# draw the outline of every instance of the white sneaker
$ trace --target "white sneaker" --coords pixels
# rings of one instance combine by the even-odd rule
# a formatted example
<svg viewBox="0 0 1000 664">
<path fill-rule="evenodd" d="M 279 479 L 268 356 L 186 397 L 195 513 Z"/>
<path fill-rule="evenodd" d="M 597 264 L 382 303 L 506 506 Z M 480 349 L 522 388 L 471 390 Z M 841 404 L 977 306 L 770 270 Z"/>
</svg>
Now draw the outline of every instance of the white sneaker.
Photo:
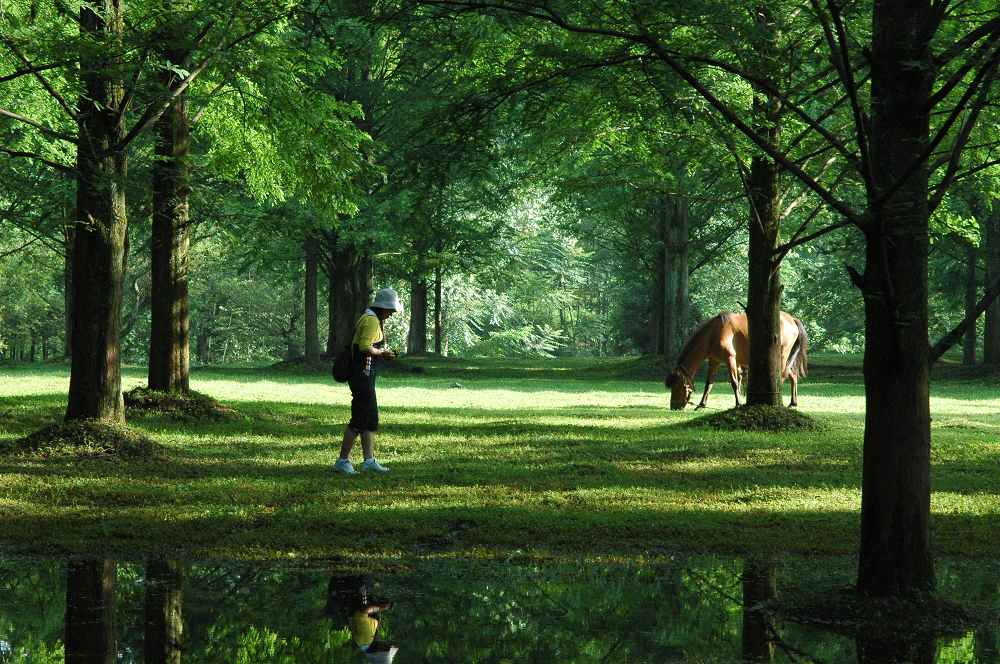
<svg viewBox="0 0 1000 664">
<path fill-rule="evenodd" d="M 349 459 L 338 459 L 333 467 L 333 471 L 348 475 L 353 475 L 358 474 L 358 471 L 354 469 L 353 465 Z"/>
<path fill-rule="evenodd" d="M 389 469 L 383 466 L 376 461 L 374 457 L 373 458 L 365 460 L 360 467 L 360 472 L 373 472 L 383 474 L 389 472 Z"/>
</svg>

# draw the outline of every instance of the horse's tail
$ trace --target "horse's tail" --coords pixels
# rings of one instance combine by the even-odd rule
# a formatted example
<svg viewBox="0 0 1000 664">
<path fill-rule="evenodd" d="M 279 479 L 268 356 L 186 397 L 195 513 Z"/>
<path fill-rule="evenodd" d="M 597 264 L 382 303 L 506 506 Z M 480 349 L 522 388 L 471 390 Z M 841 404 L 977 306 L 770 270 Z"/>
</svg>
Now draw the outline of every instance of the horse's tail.
<svg viewBox="0 0 1000 664">
<path fill-rule="evenodd" d="M 808 368 L 808 338 L 807 333 L 800 319 L 792 317 L 798 330 L 798 334 L 788 358 L 785 370 L 786 375 L 794 372 L 797 377 L 806 377 Z"/>
</svg>

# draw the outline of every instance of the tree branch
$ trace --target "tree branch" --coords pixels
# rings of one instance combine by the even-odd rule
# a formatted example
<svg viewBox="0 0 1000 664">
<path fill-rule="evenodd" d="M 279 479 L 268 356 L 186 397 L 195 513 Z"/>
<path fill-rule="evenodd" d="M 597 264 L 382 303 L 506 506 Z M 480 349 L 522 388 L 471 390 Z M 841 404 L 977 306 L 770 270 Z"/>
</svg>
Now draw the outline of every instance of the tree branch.
<svg viewBox="0 0 1000 664">
<path fill-rule="evenodd" d="M 1000 278 L 996 278 L 976 305 L 975 309 L 966 316 L 961 323 L 932 346 L 929 360 L 930 364 L 934 363 L 963 337 L 966 331 L 993 302 L 1000 293 Z"/>
<path fill-rule="evenodd" d="M 0 108 L 0 116 L 7 117 L 29 125 L 37 129 L 43 133 L 68 142 L 73 144 L 77 144 L 77 138 L 47 127 L 39 122 L 14 112 Z"/>
<path fill-rule="evenodd" d="M 27 68 L 31 70 L 32 75 L 37 79 L 42 86 L 57 102 L 72 120 L 76 121 L 78 118 L 77 114 L 64 98 L 41 73 L 41 71 L 33 65 L 12 40 L 0 33 L 0 39 L 15 55 Z"/>
<path fill-rule="evenodd" d="M 61 163 L 50 160 L 38 154 L 30 152 L 13 150 L 0 145 L 0 152 L 6 154 L 11 157 L 31 159 L 37 161 L 66 174 L 76 174 L 76 168 Z"/>
</svg>

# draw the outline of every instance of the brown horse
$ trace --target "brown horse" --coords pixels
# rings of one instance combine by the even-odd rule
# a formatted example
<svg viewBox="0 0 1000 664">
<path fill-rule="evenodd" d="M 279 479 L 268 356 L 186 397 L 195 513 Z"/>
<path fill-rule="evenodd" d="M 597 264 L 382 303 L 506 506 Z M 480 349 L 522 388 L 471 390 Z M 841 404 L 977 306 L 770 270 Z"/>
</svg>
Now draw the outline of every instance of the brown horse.
<svg viewBox="0 0 1000 664">
<path fill-rule="evenodd" d="M 736 406 L 740 406 L 740 368 L 747 367 L 749 355 L 747 314 L 723 312 L 703 323 L 694 333 L 679 354 L 677 366 L 664 382 L 671 391 L 671 409 L 677 410 L 682 409 L 689 403 L 694 390 L 694 375 L 706 357 L 709 362 L 707 378 L 703 396 L 697 408 L 705 408 L 718 366 L 724 363 L 728 366 L 731 384 L 736 401 Z M 797 378 L 806 376 L 808 341 L 802 321 L 782 311 L 780 317 L 782 384 L 786 378 L 791 380 L 791 407 L 797 407 Z"/>
</svg>

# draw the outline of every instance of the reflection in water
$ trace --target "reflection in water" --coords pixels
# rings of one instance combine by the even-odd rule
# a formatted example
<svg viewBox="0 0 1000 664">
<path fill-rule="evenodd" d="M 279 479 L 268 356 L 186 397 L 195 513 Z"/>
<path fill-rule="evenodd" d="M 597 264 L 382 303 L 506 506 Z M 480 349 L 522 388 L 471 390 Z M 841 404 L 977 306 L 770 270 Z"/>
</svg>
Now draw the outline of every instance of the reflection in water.
<svg viewBox="0 0 1000 664">
<path fill-rule="evenodd" d="M 857 658 L 858 664 L 896 664 L 900 663 L 919 664 L 934 664 L 936 657 L 936 641 L 933 636 L 919 635 L 900 635 L 895 638 L 883 638 L 861 637 L 857 638 Z"/>
<path fill-rule="evenodd" d="M 117 660 L 117 649 L 115 623 L 115 591 L 116 565 L 113 560 L 69 560 L 67 567 L 66 605 L 64 626 L 65 660 L 66 664 L 114 664 Z"/>
<path fill-rule="evenodd" d="M 147 560 L 145 568 L 145 612 L 144 651 L 146 664 L 180 664 L 181 658 L 183 634 L 182 591 L 183 574 L 181 563 L 174 560 L 156 558 Z"/>
<path fill-rule="evenodd" d="M 327 595 L 326 613 L 340 626 L 346 626 L 350 632 L 353 643 L 366 657 L 368 661 L 374 664 L 391 664 L 399 649 L 396 645 L 378 638 L 383 611 L 389 610 L 392 606 L 391 602 L 368 598 L 369 580 L 365 577 L 354 575 L 335 575 L 329 581 Z"/>
<path fill-rule="evenodd" d="M 376 580 L 321 568 L 234 562 L 183 563 L 158 559 L 135 562 L 0 559 L 0 663 L 176 664 L 281 662 L 285 664 L 571 662 L 578 664 L 635 664 L 673 662 L 822 662 L 826 664 L 909 662 L 996 662 L 996 631 L 988 624 L 960 638 L 888 641 L 860 640 L 769 616 L 766 605 L 779 593 L 793 598 L 793 587 L 807 587 L 830 577 L 829 564 L 744 561 L 707 555 L 640 563 L 519 564 L 450 559 L 407 560 Z M 985 606 L 997 606 L 996 572 L 987 565 L 970 575 L 942 575 L 950 597 L 970 596 L 969 588 L 990 586 L 978 600 Z M 853 563 L 845 558 L 841 568 L 847 579 Z"/>
<path fill-rule="evenodd" d="M 773 563 L 766 562 L 751 558 L 747 558 L 744 563 L 742 578 L 742 592 L 743 606 L 742 655 L 744 660 L 754 662 L 769 662 L 773 660 L 774 648 L 768 614 L 759 606 L 775 598 L 776 592 Z"/>
</svg>

